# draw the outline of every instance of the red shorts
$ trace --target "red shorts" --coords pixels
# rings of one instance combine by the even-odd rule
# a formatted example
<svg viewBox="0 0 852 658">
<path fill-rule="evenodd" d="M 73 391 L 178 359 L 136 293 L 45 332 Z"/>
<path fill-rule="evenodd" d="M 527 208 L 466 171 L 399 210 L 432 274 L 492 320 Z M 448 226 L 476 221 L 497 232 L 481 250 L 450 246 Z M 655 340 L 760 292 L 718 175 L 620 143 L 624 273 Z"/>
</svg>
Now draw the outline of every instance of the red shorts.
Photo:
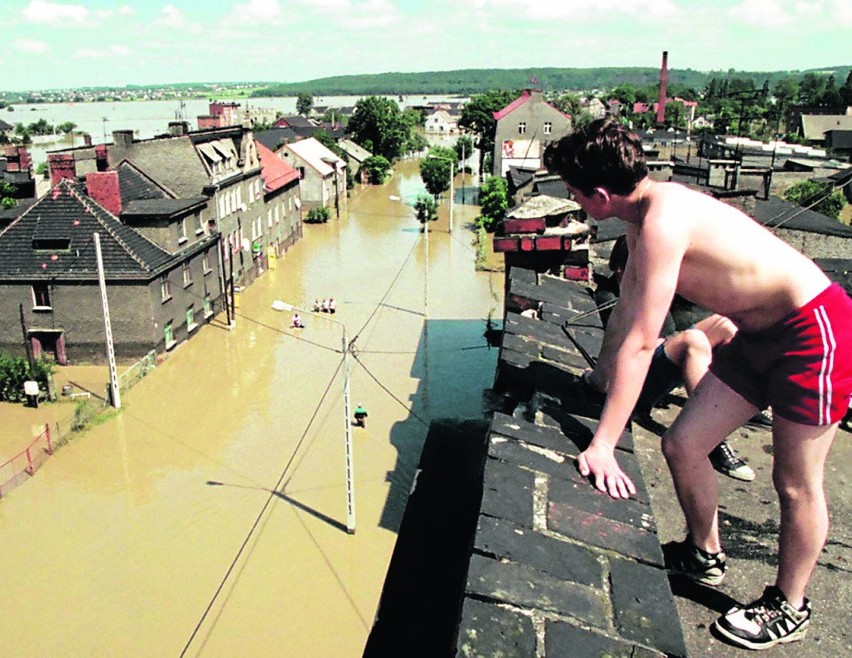
<svg viewBox="0 0 852 658">
<path fill-rule="evenodd" d="M 715 350 L 711 371 L 723 382 L 759 409 L 772 405 L 773 414 L 797 423 L 815 426 L 829 425 L 841 420 L 846 412 L 852 392 L 852 300 L 838 284 L 833 283 L 803 307 L 765 330 L 755 333 L 739 331 L 731 342 Z"/>
</svg>

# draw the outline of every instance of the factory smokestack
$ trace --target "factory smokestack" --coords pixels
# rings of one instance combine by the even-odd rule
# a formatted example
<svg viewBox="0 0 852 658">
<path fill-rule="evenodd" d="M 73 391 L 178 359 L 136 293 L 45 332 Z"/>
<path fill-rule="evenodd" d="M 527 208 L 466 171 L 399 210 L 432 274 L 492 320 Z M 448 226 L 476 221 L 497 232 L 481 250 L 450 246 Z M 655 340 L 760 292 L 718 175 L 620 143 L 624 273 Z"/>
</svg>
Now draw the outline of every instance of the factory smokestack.
<svg viewBox="0 0 852 658">
<path fill-rule="evenodd" d="M 658 126 L 663 126 L 665 123 L 665 108 L 667 97 L 667 81 L 668 77 L 667 64 L 668 51 L 663 51 L 662 58 L 662 63 L 660 75 L 660 86 L 656 121 Z"/>
</svg>

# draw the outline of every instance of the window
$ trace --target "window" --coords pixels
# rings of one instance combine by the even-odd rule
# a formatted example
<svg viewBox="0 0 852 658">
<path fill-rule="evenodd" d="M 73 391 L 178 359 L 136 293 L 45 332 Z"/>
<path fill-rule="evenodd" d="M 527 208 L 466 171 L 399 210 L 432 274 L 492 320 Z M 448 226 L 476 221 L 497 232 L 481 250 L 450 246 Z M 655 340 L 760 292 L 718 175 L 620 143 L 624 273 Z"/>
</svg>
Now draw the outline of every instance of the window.
<svg viewBox="0 0 852 658">
<path fill-rule="evenodd" d="M 242 203 L 242 190 L 240 186 L 236 191 L 236 207 L 241 207 Z"/>
<path fill-rule="evenodd" d="M 271 229 L 273 225 L 273 215 L 272 210 L 270 207 L 267 211 L 267 226 L 270 230 Z"/>
<path fill-rule="evenodd" d="M 203 220 L 200 213 L 195 216 L 196 221 L 196 225 L 195 234 L 198 235 L 204 233 L 204 225 Z"/>
<path fill-rule="evenodd" d="M 523 136 L 526 132 L 526 123 L 521 121 L 518 125 L 518 134 Z"/>
<path fill-rule="evenodd" d="M 35 283 L 32 287 L 34 309 L 51 309 L 50 291 L 47 283 Z"/>
<path fill-rule="evenodd" d="M 208 318 L 213 315 L 213 311 L 212 304 L 209 293 L 204 296 L 203 302 L 203 309 L 204 319 Z"/>
<path fill-rule="evenodd" d="M 219 204 L 219 217 L 223 217 L 227 214 L 226 210 L 225 199 L 224 195 L 220 195 L 218 200 Z"/>
<path fill-rule="evenodd" d="M 165 345 L 166 349 L 171 349 L 175 344 L 173 329 L 172 321 L 170 319 L 165 325 L 164 329 L 164 333 Z"/>
<path fill-rule="evenodd" d="M 182 264 L 182 274 L 184 288 L 192 284 L 192 274 L 190 265 L 189 261 Z"/>
<path fill-rule="evenodd" d="M 205 275 L 210 273 L 211 271 L 209 249 L 203 253 L 202 258 L 202 268 Z"/>
<path fill-rule="evenodd" d="M 179 238 L 178 242 L 181 243 L 186 241 L 187 239 L 186 218 L 182 218 L 180 222 L 179 229 Z"/>
<path fill-rule="evenodd" d="M 161 292 L 161 301 L 165 302 L 172 298 L 170 282 L 168 275 L 164 275 L 160 280 Z"/>
<path fill-rule="evenodd" d="M 274 209 L 274 221 L 276 224 L 280 223 L 281 206 L 280 205 L 276 205 Z"/>
<path fill-rule="evenodd" d="M 188 306 L 186 311 L 187 331 L 190 332 L 194 330 L 198 326 L 195 320 L 195 316 L 194 305 Z"/>
<path fill-rule="evenodd" d="M 543 134 L 548 135 L 552 134 L 552 123 L 550 122 L 545 122 L 543 128 Z"/>
</svg>

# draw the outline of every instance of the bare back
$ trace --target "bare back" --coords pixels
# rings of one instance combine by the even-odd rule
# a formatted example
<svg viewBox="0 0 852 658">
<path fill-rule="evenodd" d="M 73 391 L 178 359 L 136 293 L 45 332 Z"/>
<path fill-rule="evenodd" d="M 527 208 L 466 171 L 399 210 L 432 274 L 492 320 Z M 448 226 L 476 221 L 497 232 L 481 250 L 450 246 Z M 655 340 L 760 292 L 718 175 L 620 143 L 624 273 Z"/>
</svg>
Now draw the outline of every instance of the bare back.
<svg viewBox="0 0 852 658">
<path fill-rule="evenodd" d="M 740 211 L 707 195 L 674 183 L 654 183 L 647 186 L 642 216 L 638 223 L 629 222 L 628 237 L 641 248 L 643 240 L 653 240 L 664 234 L 674 253 L 670 256 L 682 258 L 676 288 L 677 293 L 708 310 L 731 318 L 740 329 L 758 331 L 771 325 L 812 299 L 829 284 L 828 278 L 812 261 Z"/>
</svg>

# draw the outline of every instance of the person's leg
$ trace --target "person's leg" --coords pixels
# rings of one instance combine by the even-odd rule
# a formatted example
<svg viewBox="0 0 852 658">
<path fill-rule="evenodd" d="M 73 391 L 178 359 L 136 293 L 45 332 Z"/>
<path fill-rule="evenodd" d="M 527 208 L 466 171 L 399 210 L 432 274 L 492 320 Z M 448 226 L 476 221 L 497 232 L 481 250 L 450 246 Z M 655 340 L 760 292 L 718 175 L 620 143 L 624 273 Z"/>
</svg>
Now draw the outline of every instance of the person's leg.
<svg viewBox="0 0 852 658">
<path fill-rule="evenodd" d="M 680 368 L 687 393 L 691 397 L 695 389 L 709 368 L 712 358 L 712 351 L 710 343 L 705 333 L 696 329 L 689 329 L 674 335 L 665 341 L 663 348 L 667 357 Z"/>
<path fill-rule="evenodd" d="M 704 551 L 715 553 L 721 551 L 717 517 L 718 483 L 715 474 L 707 455 L 732 432 L 754 414 L 756 408 L 723 383 L 709 371 L 703 379 L 670 429 L 663 437 L 663 452 L 672 475 L 678 499 L 685 516 L 688 529 L 693 544 Z"/>
<path fill-rule="evenodd" d="M 774 459 L 773 466 L 773 482 L 778 493 L 781 511 L 778 555 L 779 563 L 776 585 L 792 605 L 798 608 L 802 606 L 806 587 L 826 539 L 828 530 L 828 511 L 823 489 L 824 464 L 837 429 L 837 424 L 826 426 L 811 426 L 798 424 L 775 415 L 773 430 Z"/>
</svg>

